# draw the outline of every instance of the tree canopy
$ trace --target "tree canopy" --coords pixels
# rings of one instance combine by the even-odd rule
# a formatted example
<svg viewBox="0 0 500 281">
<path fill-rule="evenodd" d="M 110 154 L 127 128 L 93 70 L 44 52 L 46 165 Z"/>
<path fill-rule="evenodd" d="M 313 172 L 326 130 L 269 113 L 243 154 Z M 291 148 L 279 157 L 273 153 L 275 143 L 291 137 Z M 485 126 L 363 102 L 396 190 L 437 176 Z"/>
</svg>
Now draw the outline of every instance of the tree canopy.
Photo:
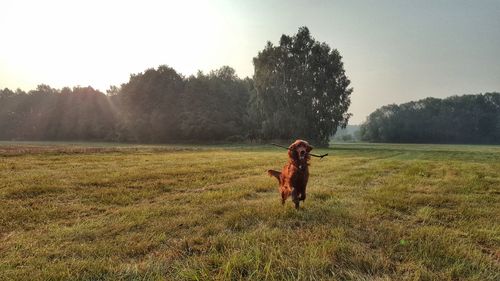
<svg viewBox="0 0 500 281">
<path fill-rule="evenodd" d="M 266 46 L 253 60 L 255 68 L 254 82 L 256 93 L 256 97 L 254 101 L 257 105 L 262 125 L 258 134 L 264 138 L 291 139 L 299 137 L 307 139 L 318 144 L 327 144 L 331 136 L 335 134 L 338 127 L 345 127 L 351 115 L 347 111 L 349 107 L 352 88 L 349 88 L 350 82 L 346 75 L 343 67 L 342 58 L 336 49 L 331 49 L 327 44 L 316 41 L 311 35 L 307 27 L 301 27 L 296 35 L 290 36 L 282 35 L 278 47 L 269 42 Z"/>
</svg>

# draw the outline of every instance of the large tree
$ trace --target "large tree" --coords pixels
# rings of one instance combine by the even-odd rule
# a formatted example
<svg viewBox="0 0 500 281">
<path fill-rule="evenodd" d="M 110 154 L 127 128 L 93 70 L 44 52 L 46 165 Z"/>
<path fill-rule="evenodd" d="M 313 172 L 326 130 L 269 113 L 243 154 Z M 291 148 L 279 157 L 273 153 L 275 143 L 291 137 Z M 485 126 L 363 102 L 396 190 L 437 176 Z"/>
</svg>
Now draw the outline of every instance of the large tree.
<svg viewBox="0 0 500 281">
<path fill-rule="evenodd" d="M 337 50 L 331 48 L 325 43 L 318 42 L 312 37 L 307 27 L 300 27 L 297 34 L 292 36 L 282 35 L 278 47 L 268 42 L 265 48 L 253 60 L 255 68 L 254 79 L 254 84 L 256 91 L 255 103 L 261 125 L 260 132 L 261 137 L 283 139 L 304 138 L 321 145 L 327 144 L 330 137 L 335 134 L 338 127 L 345 127 L 351 114 L 347 112 L 350 102 L 350 96 L 353 89 L 349 87 L 350 81 L 346 75 L 343 65 L 342 58 Z"/>
</svg>

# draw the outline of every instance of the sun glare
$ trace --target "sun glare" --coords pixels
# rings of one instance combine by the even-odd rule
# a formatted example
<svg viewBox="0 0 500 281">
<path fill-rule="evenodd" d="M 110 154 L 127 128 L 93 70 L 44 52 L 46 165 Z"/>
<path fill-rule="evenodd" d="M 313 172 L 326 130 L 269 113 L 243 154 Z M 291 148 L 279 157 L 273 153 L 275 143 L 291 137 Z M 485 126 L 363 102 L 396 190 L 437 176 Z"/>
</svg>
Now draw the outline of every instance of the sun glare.
<svg viewBox="0 0 500 281">
<path fill-rule="evenodd" d="M 13 1 L 4 4 L 7 16 L 1 19 L 0 31 L 8 43 L 1 46 L 0 56 L 2 80 L 13 80 L 13 84 L 19 84 L 32 89 L 36 84 L 45 83 L 58 87 L 76 85 L 93 86 L 104 91 L 108 86 L 125 82 L 131 73 L 140 72 L 147 68 L 166 63 L 185 75 L 193 74 L 199 69 L 207 71 L 217 62 L 219 56 L 227 51 L 221 46 L 229 25 L 215 7 L 207 2 L 178 1 L 124 1 Z"/>
</svg>

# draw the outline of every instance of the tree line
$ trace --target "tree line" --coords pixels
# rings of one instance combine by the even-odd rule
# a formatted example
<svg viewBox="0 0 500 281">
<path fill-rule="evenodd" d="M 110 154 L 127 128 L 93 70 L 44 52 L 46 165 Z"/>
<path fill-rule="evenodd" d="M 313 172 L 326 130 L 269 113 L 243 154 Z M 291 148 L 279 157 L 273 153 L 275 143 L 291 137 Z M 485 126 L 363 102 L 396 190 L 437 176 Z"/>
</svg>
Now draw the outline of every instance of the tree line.
<svg viewBox="0 0 500 281">
<path fill-rule="evenodd" d="M 265 140 L 273 139 L 290 140 L 298 138 L 305 138 L 318 145 L 325 145 L 338 128 L 346 126 L 350 116 L 348 112 L 352 90 L 349 86 L 350 82 L 345 73 L 339 52 L 313 38 L 307 27 L 301 27 L 294 36 L 282 35 L 278 45 L 268 42 L 264 49 L 253 59 L 255 70 L 254 77 L 242 79 L 237 76 L 233 68 L 225 66 L 206 74 L 201 72 L 185 77 L 172 68 L 164 65 L 131 75 L 129 81 L 119 86 L 112 86 L 105 94 L 90 87 L 79 87 L 55 89 L 47 85 L 41 85 L 30 91 L 0 89 L 0 139 L 15 140 L 91 140 L 141 142 L 172 142 L 195 141 L 199 142 Z"/>
<path fill-rule="evenodd" d="M 392 104 L 381 107 L 369 115 L 366 121 L 361 127 L 361 136 L 363 141 L 378 142 L 424 143 L 467 143 L 500 144 L 500 92 L 472 95 L 454 96 L 443 99 L 428 98 L 399 105 Z"/>
<path fill-rule="evenodd" d="M 247 109 L 251 88 L 251 81 L 239 79 L 231 67 L 223 67 L 206 75 L 200 72 L 195 76 L 184 78 L 173 69 L 165 65 L 130 76 L 130 81 L 119 87 L 111 87 L 108 91 L 107 95 L 90 87 L 81 87 L 54 89 L 47 85 L 40 85 L 34 90 L 27 92 L 5 89 L 0 91 L 0 135 L 1 139 L 20 140 L 56 140 L 69 141 L 73 140 L 147 142 L 203 141 L 227 141 L 243 139 L 248 131 Z"/>
<path fill-rule="evenodd" d="M 117 120 L 110 104 L 110 99 L 100 92 L 88 87 L 65 88 L 58 90 L 46 85 L 39 85 L 36 89 L 28 92 L 18 90 L 14 92 L 8 89 L 0 90 L 0 139 L 9 140 L 112 140 L 113 129 Z"/>
</svg>

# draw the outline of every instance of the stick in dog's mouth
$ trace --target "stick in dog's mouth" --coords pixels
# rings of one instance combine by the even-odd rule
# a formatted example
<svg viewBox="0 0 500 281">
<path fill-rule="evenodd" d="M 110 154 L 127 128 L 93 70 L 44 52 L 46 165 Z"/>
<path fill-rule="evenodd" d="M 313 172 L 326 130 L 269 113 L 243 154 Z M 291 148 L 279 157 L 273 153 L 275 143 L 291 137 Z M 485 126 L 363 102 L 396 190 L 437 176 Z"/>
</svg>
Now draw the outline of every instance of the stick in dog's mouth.
<svg viewBox="0 0 500 281">
<path fill-rule="evenodd" d="M 311 153 L 309 153 L 310 156 L 317 157 L 322 159 L 324 157 L 328 156 L 328 153 L 320 155 L 315 154 Z M 273 143 L 270 144 L 272 145 L 283 148 L 288 150 L 289 148 L 284 146 Z"/>
</svg>

